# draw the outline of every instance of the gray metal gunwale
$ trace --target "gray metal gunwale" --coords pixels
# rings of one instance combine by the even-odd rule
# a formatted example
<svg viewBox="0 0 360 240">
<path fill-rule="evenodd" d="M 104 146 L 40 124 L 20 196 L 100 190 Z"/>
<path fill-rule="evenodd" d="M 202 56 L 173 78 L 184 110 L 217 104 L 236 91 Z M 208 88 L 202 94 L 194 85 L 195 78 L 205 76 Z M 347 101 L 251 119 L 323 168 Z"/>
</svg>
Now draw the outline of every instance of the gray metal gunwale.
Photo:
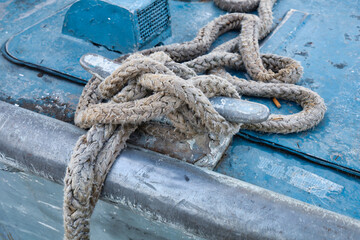
<svg viewBox="0 0 360 240">
<path fill-rule="evenodd" d="M 165 223 L 177 229 L 181 229 L 194 236 L 209 239 L 237 239 L 241 238 L 250 239 L 264 238 L 269 239 L 355 239 L 360 236 L 360 221 L 326 210 L 221 174 L 207 170 L 152 152 L 130 146 L 119 155 L 106 180 L 103 190 L 102 199 L 113 203 L 127 206 L 135 212 L 153 220 Z M 62 184 L 66 166 L 78 137 L 86 131 L 67 123 L 0 101 L 0 161 L 11 166 L 34 174 Z"/>
</svg>

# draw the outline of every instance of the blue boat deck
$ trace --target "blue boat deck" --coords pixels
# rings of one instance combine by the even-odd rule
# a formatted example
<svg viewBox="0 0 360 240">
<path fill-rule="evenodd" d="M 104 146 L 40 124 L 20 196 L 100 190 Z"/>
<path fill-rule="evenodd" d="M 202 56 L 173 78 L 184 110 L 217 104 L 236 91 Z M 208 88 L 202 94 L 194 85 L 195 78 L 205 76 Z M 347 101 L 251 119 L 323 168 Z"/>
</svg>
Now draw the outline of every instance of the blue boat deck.
<svg viewBox="0 0 360 240">
<path fill-rule="evenodd" d="M 319 1 L 279 0 L 273 10 L 276 31 L 262 42 L 261 53 L 271 53 L 291 57 L 301 62 L 304 69 L 304 74 L 299 84 L 315 91 L 324 98 L 328 109 L 324 119 L 316 128 L 300 133 L 287 135 L 275 134 L 264 134 L 246 131 L 242 131 L 234 137 L 233 142 L 215 171 L 291 197 L 356 219 L 360 219 L 360 123 L 360 4 L 358 0 L 350 1 L 320 0 Z M 3 54 L 0 58 L 0 100 L 8 102 L 57 119 L 72 123 L 75 108 L 84 85 L 68 79 L 10 62 Z M 5 44 L 7 40 L 25 29 L 31 34 L 31 26 L 68 7 L 74 0 L 54 1 L 48 0 L 12 1 L 0 0 L 0 45 Z M 119 57 L 119 54 L 90 44 L 82 48 L 71 46 L 54 55 L 47 53 L 54 41 L 50 41 L 44 46 L 44 52 L 36 56 L 26 44 L 32 41 L 37 42 L 42 36 L 35 36 L 34 39 L 14 37 L 8 49 L 20 59 L 32 58 L 39 62 L 44 55 L 45 63 L 73 75 L 79 79 L 89 79 L 89 74 L 78 65 L 80 55 L 89 52 L 95 52 L 111 58 Z M 216 8 L 212 1 L 178 1 L 172 0 L 170 4 L 172 27 L 172 36 L 164 41 L 164 44 L 187 41 L 193 39 L 199 29 L 213 19 L 225 12 Z M 0 171 L 1 182 L 0 189 L 5 189 L 8 177 L 20 179 L 23 184 L 27 184 L 25 178 L 31 178 L 31 182 L 39 180 L 39 185 L 43 190 L 37 197 L 42 197 L 55 184 L 22 174 Z M 279 100 L 283 108 L 277 109 L 269 99 L 254 99 L 245 95 L 244 98 L 266 104 L 272 112 L 290 114 L 298 112 L 301 108 L 294 103 Z M 57 216 L 47 216 L 51 221 L 42 224 L 54 226 L 61 224 L 61 202 L 58 198 L 53 205 Z M 0 205 L 0 215 L 9 217 L 15 222 L 21 220 L 22 209 L 12 209 L 16 212 L 13 217 L 4 205 Z M 0 202 L 12 202 L 12 188 L 0 197 Z M 234 31 L 221 37 L 214 45 L 217 45 L 237 35 Z M 113 208 L 102 202 L 99 211 L 113 211 Z M 283 19 L 291 9 L 296 9 L 295 13 L 287 19 Z M 34 194 L 25 189 L 18 189 L 29 195 Z M 55 17 L 44 21 L 56 23 Z M 56 195 L 61 193 L 61 187 L 57 186 Z M 55 24 L 50 27 L 55 30 L 61 27 Z M 2 218 L 0 226 L 7 225 Z M 246 74 L 234 73 L 246 78 Z M 60 197 L 50 196 L 53 200 Z M 19 229 L 28 229 L 25 225 Z M 26 236 L 20 232 L 17 236 Z M 151 226 L 150 222 L 143 223 Z"/>
</svg>

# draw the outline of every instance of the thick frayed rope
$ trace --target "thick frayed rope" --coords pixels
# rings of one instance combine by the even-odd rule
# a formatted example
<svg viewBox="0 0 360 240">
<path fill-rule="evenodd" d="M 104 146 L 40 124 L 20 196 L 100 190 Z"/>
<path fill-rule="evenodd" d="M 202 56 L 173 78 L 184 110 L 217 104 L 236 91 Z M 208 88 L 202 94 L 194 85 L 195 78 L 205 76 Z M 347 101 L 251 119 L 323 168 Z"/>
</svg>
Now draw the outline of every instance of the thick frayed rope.
<svg viewBox="0 0 360 240">
<path fill-rule="evenodd" d="M 229 11 L 250 11 L 257 8 L 260 17 L 251 14 L 233 13 L 218 17 L 200 30 L 196 38 L 189 42 L 158 47 L 118 59 L 123 64 L 103 82 L 97 78 L 92 78 L 84 88 L 75 116 L 75 124 L 83 128 L 89 128 L 88 132 L 78 140 L 66 171 L 64 195 L 64 217 L 65 239 L 89 239 L 90 218 L 100 194 L 106 176 L 120 151 L 125 148 L 127 139 L 139 126 L 152 132 L 151 127 L 157 127 L 156 123 L 148 123 L 155 119 L 166 115 L 172 124 L 166 126 L 167 131 L 188 138 L 196 134 L 209 134 L 216 139 L 238 132 L 240 127 L 257 131 L 280 133 L 289 133 L 307 130 L 317 125 L 322 119 L 326 110 L 323 99 L 317 94 L 306 88 L 294 85 L 301 77 L 303 69 L 297 61 L 289 58 L 268 54 L 260 54 L 258 40 L 264 38 L 270 31 L 272 24 L 272 7 L 275 1 L 269 0 L 214 0 L 217 5 Z M 263 123 L 242 125 L 229 122 L 216 112 L 207 99 L 214 96 L 225 96 L 239 99 L 241 95 L 264 97 L 275 97 L 297 102 L 304 108 L 301 112 L 291 115 L 271 115 L 269 119 Z M 223 44 L 206 54 L 211 45 L 221 34 L 234 29 L 240 30 L 240 36 Z M 246 70 L 253 80 L 249 81 L 231 76 L 224 69 L 225 67 L 237 70 Z"/>
<path fill-rule="evenodd" d="M 143 123 L 166 115 L 174 127 L 173 132 L 178 131 L 188 138 L 195 134 L 204 133 L 211 133 L 213 138 L 219 139 L 226 135 L 235 134 L 240 130 L 240 124 L 229 122 L 214 110 L 208 98 L 215 96 L 224 96 L 234 98 L 241 98 L 233 85 L 225 79 L 214 75 L 198 76 L 186 66 L 177 67 L 177 74 L 169 69 L 178 65 L 162 52 L 152 54 L 148 57 L 137 54 L 131 56 L 109 77 L 103 83 L 95 77 L 87 84 L 81 97 L 75 117 L 75 123 L 82 128 L 90 128 L 86 135 L 82 136 L 78 141 L 67 169 L 65 180 L 64 218 L 65 222 L 65 235 L 67 239 L 88 239 L 89 227 L 89 220 L 99 196 L 103 182 L 117 155 L 125 146 L 125 142 L 136 128 Z M 185 79 L 180 76 L 190 77 Z"/>
</svg>

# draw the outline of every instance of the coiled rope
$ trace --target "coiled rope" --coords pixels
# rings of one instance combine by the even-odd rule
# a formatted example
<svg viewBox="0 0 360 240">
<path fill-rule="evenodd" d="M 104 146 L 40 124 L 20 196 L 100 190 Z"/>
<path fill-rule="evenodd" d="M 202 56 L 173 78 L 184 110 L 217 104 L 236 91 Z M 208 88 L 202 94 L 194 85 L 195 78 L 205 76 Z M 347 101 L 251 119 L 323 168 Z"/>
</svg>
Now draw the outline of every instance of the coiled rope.
<svg viewBox="0 0 360 240">
<path fill-rule="evenodd" d="M 222 0 L 214 0 L 215 4 L 229 11 L 249 11 L 258 7 L 259 16 L 241 13 L 233 13 L 218 17 L 200 30 L 196 38 L 189 42 L 158 47 L 118 59 L 123 64 L 103 82 L 94 76 L 84 88 L 75 115 L 75 124 L 82 128 L 89 128 L 88 132 L 79 138 L 66 171 L 64 194 L 64 217 L 65 239 L 89 239 L 90 225 L 89 221 L 99 196 L 107 174 L 118 155 L 125 146 L 128 138 L 139 127 L 149 130 L 158 124 L 150 121 L 164 115 L 171 121 L 171 125 L 165 126 L 173 133 L 188 138 L 196 134 L 211 134 L 212 138 L 219 139 L 225 135 L 238 133 L 240 127 L 257 131 L 277 133 L 289 133 L 307 130 L 317 125 L 323 118 L 326 108 L 323 100 L 319 95 L 304 87 L 293 85 L 300 79 L 303 70 L 299 63 L 293 59 L 269 54 L 260 54 L 258 41 L 269 33 L 272 23 L 272 8 L 275 1 L 269 0 Z M 294 101 L 304 107 L 301 112 L 291 115 L 271 115 L 269 119 L 263 123 L 242 125 L 227 121 L 213 109 L 208 98 L 215 96 L 225 96 L 239 99 L 241 95 L 264 97 L 274 97 Z M 239 37 L 224 43 L 205 56 L 211 45 L 221 34 L 234 29 L 240 30 Z M 246 70 L 253 80 L 249 81 L 232 76 L 225 71 L 224 67 L 240 70 Z"/>
</svg>

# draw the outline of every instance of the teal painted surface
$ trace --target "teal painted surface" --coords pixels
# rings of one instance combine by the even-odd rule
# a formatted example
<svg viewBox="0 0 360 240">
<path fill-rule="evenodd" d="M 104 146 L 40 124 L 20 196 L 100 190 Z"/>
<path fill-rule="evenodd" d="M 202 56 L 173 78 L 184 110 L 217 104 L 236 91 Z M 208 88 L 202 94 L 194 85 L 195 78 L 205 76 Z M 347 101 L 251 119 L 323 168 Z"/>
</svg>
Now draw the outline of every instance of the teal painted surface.
<svg viewBox="0 0 360 240">
<path fill-rule="evenodd" d="M 287 21 L 279 30 L 264 41 L 261 51 L 265 53 L 273 53 L 294 58 L 301 62 L 304 68 L 304 74 L 299 84 L 317 92 L 324 98 L 328 108 L 325 118 L 316 128 L 300 133 L 287 135 L 275 134 L 263 134 L 246 131 L 242 131 L 238 134 L 222 163 L 218 167 L 216 171 L 292 197 L 317 206 L 344 214 L 359 219 L 360 195 L 357 190 L 359 188 L 360 152 L 360 127 L 358 123 L 360 119 L 360 93 L 359 74 L 360 60 L 359 55 L 360 17 L 359 3 L 355 1 L 346 2 L 328 1 L 321 4 L 317 2 L 304 2 L 296 1 L 291 4 L 298 10 L 310 14 L 301 18 L 301 14 Z M 266 99 L 257 99 L 245 97 L 245 98 L 266 104 L 273 113 L 293 114 L 302 109 L 294 103 L 279 100 L 283 108 L 277 109 L 271 101 Z M 287 10 L 290 4 L 280 0 L 275 9 L 274 14 L 276 18 L 280 17 L 279 13 Z"/>
<path fill-rule="evenodd" d="M 300 11 L 309 12 L 309 17 L 298 28 L 291 32 L 284 28 L 282 32 L 276 34 L 263 46 L 261 51 L 292 57 L 301 62 L 304 69 L 304 74 L 299 84 L 315 91 L 325 99 L 328 110 L 323 121 L 314 129 L 303 133 L 286 135 L 271 135 L 245 132 L 254 136 L 283 146 L 291 150 L 307 154 L 308 159 L 318 159 L 343 167 L 343 170 L 359 176 L 360 172 L 360 110 L 360 84 L 359 80 L 360 58 L 360 5 L 358 1 L 279 1 L 274 12 L 275 18 L 280 17 L 279 13 L 287 10 L 290 6 Z M 284 113 L 297 112 L 298 108 L 292 107 Z M 286 103 L 279 100 L 284 105 L 295 105 L 292 103 Z M 270 105 L 272 111 L 279 111 Z"/>
<path fill-rule="evenodd" d="M 112 2 L 107 3 L 102 1 L 84 1 L 84 0 L 75 3 L 68 9 L 64 18 L 62 30 L 59 34 L 62 33 L 73 37 L 91 42 L 104 46 L 108 46 L 109 49 L 123 52 L 127 52 L 132 49 L 137 47 L 138 43 L 136 40 L 136 36 L 134 18 L 134 13 L 129 11 L 129 10 L 113 4 Z"/>
<path fill-rule="evenodd" d="M 68 9 L 67 7 L 50 17 L 15 36 L 8 41 L 5 46 L 7 52 L 20 62 L 24 62 L 28 65 L 38 68 L 46 68 L 51 70 L 49 71 L 63 78 L 66 77 L 75 82 L 85 83 L 91 78 L 91 74 L 85 72 L 78 63 L 82 55 L 89 52 L 101 54 L 110 58 L 117 58 L 120 54 L 116 52 L 109 51 L 104 47 L 92 44 L 91 42 L 86 41 L 65 35 L 61 33 L 64 19 Z"/>
<path fill-rule="evenodd" d="M 110 1 L 88 0 L 82 0 L 72 5 L 68 10 L 65 16 L 63 27 L 61 32 L 65 34 L 103 46 L 111 50 L 126 53 L 136 51 L 151 41 L 155 41 L 159 42 L 169 36 L 169 31 L 165 31 L 170 25 L 169 9 L 167 0 L 140 1 L 140 0 L 128 2 L 124 1 Z M 157 18 L 157 22 L 152 20 Z"/>
<path fill-rule="evenodd" d="M 30 109 L 37 109 L 37 112 L 43 113 L 53 117 L 59 117 L 64 120 L 71 121 L 69 119 L 73 116 L 73 112 L 69 109 L 74 109 L 82 90 L 82 86 L 52 76 L 39 71 L 35 71 L 29 68 L 23 67 L 10 62 L 1 55 L 0 58 L 0 100 L 6 101 Z M 52 0 L 42 0 L 26 1 L 26 4 L 22 1 L 11 1 L 0 1 L 0 44 L 2 45 L 13 35 L 54 14 L 66 6 L 74 2 L 73 0 L 56 1 Z"/>
<path fill-rule="evenodd" d="M 323 122 L 316 128 L 303 133 L 287 135 L 249 133 L 249 139 L 257 140 L 256 145 L 236 136 L 226 156 L 216 170 L 220 172 L 327 209 L 359 219 L 359 214 L 356 210 L 360 208 L 359 193 L 359 179 L 354 176 L 360 171 L 360 136 L 360 109 L 359 55 L 360 18 L 359 1 L 319 1 L 281 0 L 274 6 L 274 18 L 276 23 L 280 22 L 287 11 L 292 8 L 309 13 L 309 17 L 296 23 L 298 26 L 294 31 L 284 28 L 265 43 L 261 51 L 292 57 L 302 62 L 305 72 L 299 84 L 313 89 L 323 97 L 329 109 Z M 1 56 L 0 61 L 0 99 L 54 117 L 71 122 L 76 104 L 84 86 L 61 78 L 11 63 Z M 0 43 L 2 44 L 13 35 L 50 16 L 74 1 L 31 1 L 0 1 Z M 187 41 L 193 39 L 200 28 L 224 12 L 216 8 L 212 2 L 194 2 L 170 1 L 170 8 L 172 19 L 172 37 L 165 40 L 164 44 Z M 87 79 L 89 75 L 82 70 L 75 55 L 52 52 L 52 48 L 44 48 L 43 54 L 73 71 L 75 76 Z M 273 113 L 294 113 L 301 109 L 296 104 L 282 101 L 282 108 L 277 110 L 269 100 L 259 99 L 252 99 L 267 104 Z M 119 53 L 109 52 L 105 49 L 98 48 L 96 52 L 108 57 L 117 57 Z M 238 34 L 234 32 L 225 35 L 214 44 L 216 45 Z M 329 168 L 338 165 L 342 171 L 349 170 L 352 176 Z M 67 52 L 78 51 L 80 45 L 75 44 L 68 47 Z M 49 28 L 61 27 L 62 22 L 58 22 L 54 18 Z M 271 145 L 271 149 L 259 143 Z M 49 44 L 53 36 L 49 34 Z M 318 165 L 327 163 L 328 167 Z M 0 189 L 7 188 L 4 184 Z M 89 49 L 96 49 L 89 45 Z M 245 77 L 243 73 L 236 73 Z M 289 153 L 295 153 L 301 157 Z"/>
<path fill-rule="evenodd" d="M 297 199 L 311 204 L 355 218 L 360 219 L 360 193 L 358 190 L 360 187 L 360 179 L 335 170 L 332 170 L 327 167 L 314 164 L 292 154 L 281 151 L 277 151 L 273 148 L 249 141 L 239 136 L 235 136 L 232 145 L 226 153 L 226 157 L 218 166 L 215 171 L 262 187 Z"/>
<path fill-rule="evenodd" d="M 76 82 L 85 84 L 91 76 L 80 67 L 79 62 L 81 56 L 87 53 L 97 53 L 112 59 L 118 57 L 122 53 L 129 53 L 145 47 L 152 47 L 171 35 L 169 8 L 166 0 L 143 1 L 133 2 L 132 8 L 120 1 L 95 1 L 79 1 L 72 5 L 64 8 L 48 18 L 11 37 L 3 47 L 4 56 L 8 56 L 11 61 L 39 69 L 44 71 Z M 156 14 L 157 22 L 150 21 Z M 123 4 L 119 6 L 114 4 Z"/>
</svg>

